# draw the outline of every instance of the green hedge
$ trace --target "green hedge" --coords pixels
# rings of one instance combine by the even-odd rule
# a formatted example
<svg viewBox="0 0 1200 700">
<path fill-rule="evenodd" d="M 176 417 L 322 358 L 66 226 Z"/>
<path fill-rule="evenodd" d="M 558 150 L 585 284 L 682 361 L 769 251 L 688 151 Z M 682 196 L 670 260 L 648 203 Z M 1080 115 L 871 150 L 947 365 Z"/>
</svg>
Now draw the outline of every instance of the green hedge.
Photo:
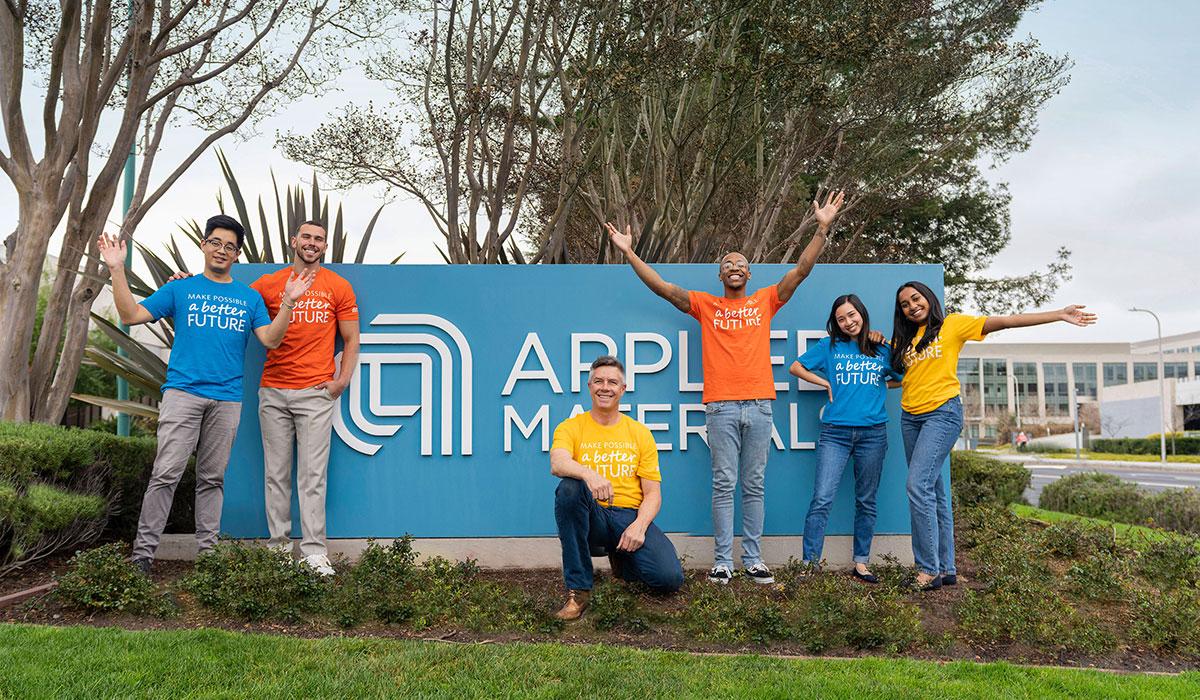
<svg viewBox="0 0 1200 700">
<path fill-rule="evenodd" d="M 1048 485 L 1042 490 L 1039 505 L 1043 509 L 1138 525 L 1151 525 L 1182 533 L 1200 534 L 1200 491 L 1194 488 L 1170 489 L 1157 493 L 1140 490 L 1135 484 L 1123 481 L 1114 475 L 1102 473 L 1084 473 L 1070 475 Z"/>
<path fill-rule="evenodd" d="M 1031 475 L 1021 464 L 1002 461 L 969 451 L 956 451 L 951 453 L 951 482 L 954 502 L 957 507 L 990 504 L 1004 506 L 1016 502 L 1023 502 L 1022 494 L 1030 485 Z"/>
<path fill-rule="evenodd" d="M 1123 454 L 1139 454 L 1158 455 L 1161 450 L 1161 443 L 1158 435 L 1151 438 L 1112 438 L 1092 439 L 1091 444 L 1091 449 L 1096 452 Z M 1200 455 L 1200 437 L 1176 437 L 1172 439 L 1169 435 L 1167 439 L 1168 450 L 1174 449 L 1174 454 L 1187 455 Z"/>
<path fill-rule="evenodd" d="M 0 422 L 0 560 L 13 556 L 35 527 L 40 532 L 47 532 L 47 516 L 59 524 L 67 504 L 81 517 L 96 508 L 83 507 L 85 503 L 95 504 L 98 497 L 108 518 L 104 537 L 131 540 L 135 534 L 142 496 L 152 470 L 157 442 L 151 438 L 123 438 L 109 433 L 38 424 Z M 192 532 L 194 528 L 194 467 L 189 466 L 177 490 L 167 528 L 167 532 Z"/>
</svg>

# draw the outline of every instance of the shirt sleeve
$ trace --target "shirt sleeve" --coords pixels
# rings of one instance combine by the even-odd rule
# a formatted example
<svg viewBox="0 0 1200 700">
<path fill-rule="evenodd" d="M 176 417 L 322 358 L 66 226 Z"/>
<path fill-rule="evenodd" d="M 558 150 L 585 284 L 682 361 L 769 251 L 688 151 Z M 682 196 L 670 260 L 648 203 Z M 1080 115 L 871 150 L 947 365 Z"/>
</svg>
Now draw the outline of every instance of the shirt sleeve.
<svg viewBox="0 0 1200 700">
<path fill-rule="evenodd" d="M 705 293 L 693 290 L 689 290 L 688 295 L 690 307 L 688 313 L 698 320 L 702 320 L 702 314 L 701 305 L 709 295 Z"/>
<path fill-rule="evenodd" d="M 770 307 L 772 316 L 786 303 L 779 297 L 777 285 L 770 285 L 761 291 Z"/>
<path fill-rule="evenodd" d="M 882 343 L 879 347 L 878 356 L 883 363 L 885 368 L 883 374 L 883 380 L 891 379 L 898 381 L 903 381 L 903 372 L 897 372 L 892 365 L 892 355 L 890 346 L 886 343 Z"/>
<path fill-rule="evenodd" d="M 954 320 L 954 335 L 963 341 L 982 341 L 985 337 L 983 330 L 983 326 L 988 317 L 984 316 L 972 316 L 960 314 L 951 314 L 946 319 L 946 321 Z"/>
<path fill-rule="evenodd" d="M 171 282 L 168 282 L 140 303 L 151 315 L 155 321 L 165 317 L 175 317 L 176 309 L 174 289 Z"/>
<path fill-rule="evenodd" d="M 574 428 L 575 421 L 568 419 L 559 424 L 554 431 L 551 449 L 565 449 L 574 457 L 578 443 L 578 436 L 577 432 Z"/>
<path fill-rule="evenodd" d="M 352 287 L 348 282 L 343 282 L 340 289 L 340 292 L 336 301 L 335 316 L 337 320 L 359 320 L 359 314 L 355 292 Z"/>
<path fill-rule="evenodd" d="M 798 359 L 802 366 L 811 371 L 823 373 L 827 372 L 827 359 L 829 354 L 830 342 L 830 338 L 824 337 L 805 351 Z"/>
<path fill-rule="evenodd" d="M 637 438 L 639 450 L 639 459 L 637 471 L 637 476 L 649 480 L 661 482 L 661 475 L 659 467 L 659 460 L 657 448 L 651 431 L 643 425 L 635 422 L 637 430 Z"/>
<path fill-rule="evenodd" d="M 250 301 L 251 307 L 252 328 L 256 329 L 265 326 L 270 325 L 272 321 L 261 294 L 253 294 Z"/>
</svg>

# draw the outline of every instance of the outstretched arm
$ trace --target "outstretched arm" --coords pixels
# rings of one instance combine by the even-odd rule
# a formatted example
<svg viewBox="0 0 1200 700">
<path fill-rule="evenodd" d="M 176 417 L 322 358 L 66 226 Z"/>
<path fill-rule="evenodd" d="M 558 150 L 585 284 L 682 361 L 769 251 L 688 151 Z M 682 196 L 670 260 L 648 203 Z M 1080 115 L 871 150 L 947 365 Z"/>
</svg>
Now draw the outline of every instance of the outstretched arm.
<svg viewBox="0 0 1200 700">
<path fill-rule="evenodd" d="M 826 196 L 825 204 L 820 207 L 815 199 L 812 206 L 817 223 L 817 229 L 812 239 L 802 252 L 798 263 L 785 274 L 777 286 L 777 292 L 781 301 L 786 303 L 801 283 L 810 273 L 824 248 L 829 228 L 836 216 L 844 200 L 844 191 L 831 192 Z"/>
<path fill-rule="evenodd" d="M 1085 305 L 1069 305 L 1060 310 L 1003 316 L 989 316 L 984 323 L 982 331 L 987 334 L 1003 329 L 1041 325 L 1058 321 L 1062 321 L 1083 327 L 1094 324 L 1097 318 L 1094 313 L 1083 311 Z"/>
<path fill-rule="evenodd" d="M 605 227 L 614 246 L 624 254 L 642 282 L 656 294 L 668 301 L 682 312 L 689 313 L 691 307 L 688 292 L 679 286 L 665 281 L 653 268 L 638 257 L 632 248 L 632 235 L 630 226 L 626 225 L 624 234 L 620 232 L 612 223 L 606 223 Z"/>
<path fill-rule="evenodd" d="M 125 241 L 116 236 L 102 234 L 98 240 L 98 246 L 101 257 L 110 272 L 112 291 L 115 305 L 121 322 L 130 326 L 148 323 L 154 320 L 153 315 L 143 306 L 137 303 L 132 294 L 124 270 L 127 247 Z"/>
</svg>

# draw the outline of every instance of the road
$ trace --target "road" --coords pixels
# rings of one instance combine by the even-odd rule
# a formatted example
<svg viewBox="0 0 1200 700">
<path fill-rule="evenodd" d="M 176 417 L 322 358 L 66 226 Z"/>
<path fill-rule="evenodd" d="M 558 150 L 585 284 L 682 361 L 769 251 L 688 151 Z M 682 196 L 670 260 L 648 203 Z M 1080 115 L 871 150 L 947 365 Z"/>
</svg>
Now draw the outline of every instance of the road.
<svg viewBox="0 0 1200 700">
<path fill-rule="evenodd" d="M 1193 465 L 1188 468 L 1161 468 L 1155 465 L 1151 468 L 1140 466 L 1082 465 L 1055 463 L 1055 464 L 1026 462 L 1026 467 L 1032 474 L 1031 486 L 1024 494 L 1029 503 L 1037 504 L 1042 489 L 1048 484 L 1070 474 L 1099 471 L 1112 474 L 1125 481 L 1135 482 L 1142 488 L 1149 491 L 1160 491 L 1173 488 L 1200 487 L 1200 471 Z"/>
</svg>

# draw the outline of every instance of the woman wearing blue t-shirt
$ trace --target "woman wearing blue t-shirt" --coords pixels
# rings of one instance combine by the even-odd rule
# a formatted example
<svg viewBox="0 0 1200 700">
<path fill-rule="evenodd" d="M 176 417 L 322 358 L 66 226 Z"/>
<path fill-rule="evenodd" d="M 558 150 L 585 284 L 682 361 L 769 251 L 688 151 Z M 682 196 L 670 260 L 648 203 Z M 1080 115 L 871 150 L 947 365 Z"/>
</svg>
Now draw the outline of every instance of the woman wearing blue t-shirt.
<svg viewBox="0 0 1200 700">
<path fill-rule="evenodd" d="M 899 385 L 887 379 L 894 378 L 888 345 L 871 339 L 868 311 L 856 294 L 846 294 L 835 299 L 827 324 L 828 337 L 820 340 L 790 366 L 790 374 L 827 389 L 830 398 L 821 415 L 822 427 L 816 451 L 817 463 L 813 496 L 806 516 L 803 541 L 803 561 L 814 566 L 820 562 L 828 516 L 847 462 L 853 456 L 856 500 L 853 548 L 854 578 L 870 583 L 878 583 L 868 566 L 876 516 L 876 496 L 887 446 L 885 398 L 887 387 Z"/>
</svg>

